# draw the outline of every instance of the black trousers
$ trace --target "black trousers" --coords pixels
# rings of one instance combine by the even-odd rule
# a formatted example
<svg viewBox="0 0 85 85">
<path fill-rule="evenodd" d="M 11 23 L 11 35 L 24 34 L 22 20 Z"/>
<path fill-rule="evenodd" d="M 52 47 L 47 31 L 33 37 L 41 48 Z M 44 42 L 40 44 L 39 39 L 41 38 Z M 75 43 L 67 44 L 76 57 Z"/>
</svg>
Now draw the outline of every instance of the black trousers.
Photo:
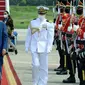
<svg viewBox="0 0 85 85">
<path fill-rule="evenodd" d="M 69 71 L 70 76 L 75 76 L 76 70 L 76 60 L 72 60 L 69 53 L 68 55 L 67 53 L 67 68 Z"/>
<path fill-rule="evenodd" d="M 58 51 L 59 53 L 60 58 L 60 62 L 58 63 L 60 63 L 60 67 L 62 67 L 64 69 L 68 69 L 69 70 L 69 74 L 72 76 L 75 75 L 76 69 L 76 61 L 71 59 L 70 54 L 68 54 L 66 45 L 65 41 L 63 41 L 64 47 L 65 45 L 65 50 L 61 49 L 61 47 L 60 40 L 57 40 L 56 42 Z"/>
<path fill-rule="evenodd" d="M 59 60 L 60 64 L 60 67 L 63 68 L 64 68 L 64 57 L 63 50 L 61 48 L 59 49 L 58 50 L 60 58 L 60 62 Z"/>
<path fill-rule="evenodd" d="M 84 60 L 83 58 L 84 62 L 81 60 L 77 60 L 77 64 L 78 72 L 78 77 L 80 81 L 81 82 L 85 81 L 85 58 Z"/>
<path fill-rule="evenodd" d="M 61 48 L 60 40 L 57 38 L 56 42 L 57 48 L 59 55 L 60 59 L 59 63 L 61 68 L 64 68 L 64 53 L 63 55 L 64 52 Z"/>
<path fill-rule="evenodd" d="M 66 61 L 66 67 L 69 71 L 70 76 L 75 76 L 76 70 L 76 60 L 72 60 L 71 56 L 70 55 L 69 53 L 68 55 L 67 49 L 66 42 L 64 42 L 65 48 Z"/>
</svg>

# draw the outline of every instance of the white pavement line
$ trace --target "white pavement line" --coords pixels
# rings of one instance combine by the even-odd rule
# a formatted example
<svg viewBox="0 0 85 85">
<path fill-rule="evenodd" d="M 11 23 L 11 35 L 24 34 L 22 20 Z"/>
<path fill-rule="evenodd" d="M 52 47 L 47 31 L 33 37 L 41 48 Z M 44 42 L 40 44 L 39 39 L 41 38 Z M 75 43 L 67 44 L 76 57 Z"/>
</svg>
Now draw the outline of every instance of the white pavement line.
<svg viewBox="0 0 85 85">
<path fill-rule="evenodd" d="M 11 61 L 15 64 L 25 64 L 32 65 L 32 63 L 31 62 L 27 62 L 19 61 Z M 47 64 L 50 66 L 59 66 L 59 64 L 55 64 L 51 63 L 53 64 Z"/>
</svg>

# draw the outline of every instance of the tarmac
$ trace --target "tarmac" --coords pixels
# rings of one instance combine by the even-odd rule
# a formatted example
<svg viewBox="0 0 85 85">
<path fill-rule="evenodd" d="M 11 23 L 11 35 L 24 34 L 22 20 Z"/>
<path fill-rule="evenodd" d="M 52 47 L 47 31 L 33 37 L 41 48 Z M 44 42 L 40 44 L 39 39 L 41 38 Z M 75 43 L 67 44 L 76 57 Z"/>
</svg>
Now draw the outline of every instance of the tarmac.
<svg viewBox="0 0 85 85">
<path fill-rule="evenodd" d="M 14 52 L 10 52 L 9 54 L 14 67 L 16 72 L 17 72 L 17 74 L 22 84 L 23 85 L 32 85 L 32 77 L 31 62 L 31 57 L 30 50 L 27 54 L 25 51 L 25 41 L 26 37 L 27 29 L 16 29 L 14 30 L 18 32 L 17 41 L 17 42 L 16 46 L 18 50 L 18 54 L 16 56 Z M 59 64 L 59 57 L 58 53 L 56 49 L 56 45 L 54 45 L 53 48 L 52 52 L 49 54 L 49 61 L 48 59 L 49 67 L 49 72 L 48 81 L 48 85 L 79 85 L 79 80 L 77 75 L 77 71 L 76 74 L 76 83 L 71 83 L 67 84 L 69 83 L 65 84 L 67 83 L 62 83 L 63 79 L 66 79 L 69 75 L 69 71 L 67 75 L 56 75 L 56 71 L 55 73 L 54 68 L 57 68 Z"/>
</svg>

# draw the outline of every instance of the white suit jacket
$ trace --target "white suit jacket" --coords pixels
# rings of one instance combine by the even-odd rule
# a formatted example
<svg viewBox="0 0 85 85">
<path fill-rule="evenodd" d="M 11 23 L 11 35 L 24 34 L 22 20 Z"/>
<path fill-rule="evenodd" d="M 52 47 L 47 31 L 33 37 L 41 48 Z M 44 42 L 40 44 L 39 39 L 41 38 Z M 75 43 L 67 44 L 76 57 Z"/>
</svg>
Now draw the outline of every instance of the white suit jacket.
<svg viewBox="0 0 85 85">
<path fill-rule="evenodd" d="M 32 52 L 39 52 L 40 53 L 45 52 L 49 53 L 52 49 L 52 45 L 54 37 L 54 24 L 52 23 L 47 22 L 46 18 L 42 23 L 38 17 L 37 19 L 33 20 L 30 22 L 30 26 L 28 27 L 26 40 L 25 43 L 25 49 L 27 52 L 29 48 L 31 51 Z"/>
</svg>

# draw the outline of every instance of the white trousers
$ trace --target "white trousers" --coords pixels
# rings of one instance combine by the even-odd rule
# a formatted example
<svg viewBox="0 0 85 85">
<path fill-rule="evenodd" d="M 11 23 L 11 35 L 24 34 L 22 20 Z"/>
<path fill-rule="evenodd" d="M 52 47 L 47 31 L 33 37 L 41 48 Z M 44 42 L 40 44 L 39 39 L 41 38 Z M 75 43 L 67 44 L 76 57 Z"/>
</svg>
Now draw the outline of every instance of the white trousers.
<svg viewBox="0 0 85 85">
<path fill-rule="evenodd" d="M 36 52 L 32 53 L 32 73 L 33 85 L 47 85 L 48 75 L 48 53 L 39 53 Z"/>
</svg>

